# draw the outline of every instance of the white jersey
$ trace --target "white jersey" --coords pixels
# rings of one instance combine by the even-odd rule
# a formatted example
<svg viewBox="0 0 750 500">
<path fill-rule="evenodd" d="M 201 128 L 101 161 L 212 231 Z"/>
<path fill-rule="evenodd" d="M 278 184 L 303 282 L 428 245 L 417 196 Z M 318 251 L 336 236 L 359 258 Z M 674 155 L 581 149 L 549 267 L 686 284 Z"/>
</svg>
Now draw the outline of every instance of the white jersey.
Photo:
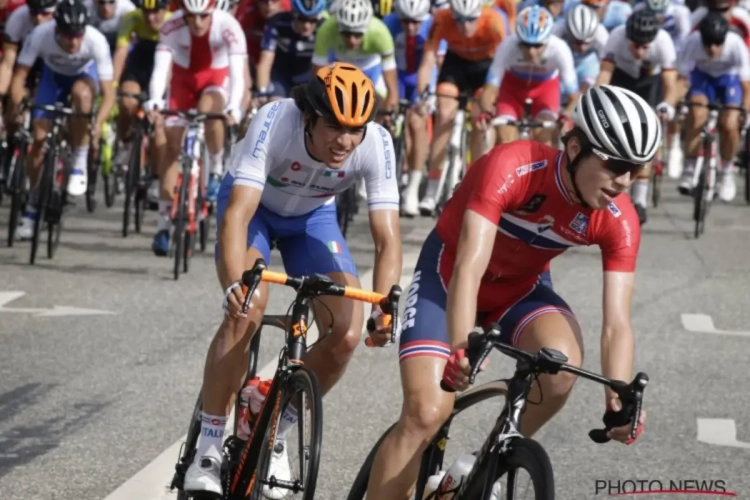
<svg viewBox="0 0 750 500">
<path fill-rule="evenodd" d="M 677 52 L 679 52 L 685 40 L 690 33 L 692 28 L 691 19 L 691 13 L 688 7 L 682 4 L 671 3 L 663 14 L 656 14 L 662 20 L 662 24 L 661 28 L 667 32 L 672 38 Z M 633 12 L 646 8 L 645 2 L 634 5 Z"/>
<path fill-rule="evenodd" d="M 25 42 L 17 60 L 18 65 L 32 67 L 37 58 L 41 58 L 53 72 L 68 76 L 74 76 L 85 71 L 91 63 L 96 65 L 98 76 L 101 81 L 111 81 L 113 77 L 113 67 L 108 46 L 104 35 L 90 25 L 86 27 L 80 50 L 72 54 L 65 51 L 58 45 L 55 34 L 56 22 L 52 20 L 37 27 L 32 32 Z"/>
<path fill-rule="evenodd" d="M 493 60 L 486 77 L 486 83 L 500 87 L 506 71 L 518 78 L 533 82 L 543 82 L 559 76 L 562 92 L 568 94 L 578 92 L 578 82 L 572 53 L 570 47 L 559 37 L 552 35 L 546 43 L 540 63 L 534 63 L 526 60 L 521 50 L 520 41 L 517 35 L 513 34 L 501 42 L 495 53 Z"/>
<path fill-rule="evenodd" d="M 245 35 L 238 21 L 229 13 L 219 10 L 213 10 L 211 25 L 207 36 L 198 38 L 192 36 L 182 11 L 177 12 L 162 25 L 155 55 L 154 68 L 148 91 L 152 100 L 161 100 L 167 86 L 167 80 L 172 64 L 194 73 L 216 69 L 229 68 L 230 89 L 227 109 L 238 109 L 241 103 L 245 86 L 244 66 L 247 59 L 247 47 Z"/>
<path fill-rule="evenodd" d="M 729 24 L 730 22 L 730 27 L 737 31 L 742 37 L 746 39 L 750 37 L 750 12 L 739 6 L 736 6 L 731 9 Z M 701 22 L 708 12 L 707 7 L 698 7 L 691 15 L 691 25 L 693 29 L 697 29 L 698 24 Z"/>
<path fill-rule="evenodd" d="M 590 43 L 589 50 L 593 50 L 598 54 L 600 58 L 603 58 L 606 44 L 609 38 L 609 33 L 605 27 L 601 24 L 599 24 Z M 573 39 L 568 33 L 567 27 L 565 22 L 557 22 L 553 27 L 552 34 L 564 40 Z"/>
<path fill-rule="evenodd" d="M 90 14 L 91 18 L 91 25 L 96 28 L 108 38 L 116 37 L 120 26 L 122 17 L 126 14 L 136 9 L 136 6 L 129 0 L 115 0 L 115 10 L 114 14 L 111 18 L 105 19 L 100 17 L 94 0 L 83 0 Z"/>
<path fill-rule="evenodd" d="M 659 30 L 655 39 L 650 45 L 643 60 L 636 60 L 631 50 L 629 41 L 626 34 L 626 26 L 622 25 L 612 31 L 606 47 L 604 60 L 613 63 L 616 68 L 634 78 L 640 78 L 644 76 L 642 70 L 648 68 L 649 75 L 655 75 L 667 70 L 674 70 L 676 66 L 676 53 L 674 43 L 668 33 L 662 29 Z"/>
<path fill-rule="evenodd" d="M 712 77 L 717 78 L 727 75 L 737 75 L 741 81 L 750 81 L 750 55 L 741 37 L 732 31 L 728 33 L 720 56 L 715 59 L 709 57 L 702 44 L 700 32 L 693 32 L 686 40 L 678 66 L 680 76 L 688 76 L 694 68 Z"/>
<path fill-rule="evenodd" d="M 30 14 L 28 5 L 24 4 L 13 11 L 6 22 L 5 31 L 5 40 L 8 42 L 20 45 L 28 36 L 35 27 Z"/>
<path fill-rule="evenodd" d="M 395 154 L 390 134 L 380 125 L 372 122 L 367 125 L 362 143 L 356 147 L 340 169 L 331 169 L 311 157 L 306 150 L 303 116 L 293 99 L 284 99 L 264 105 L 252 121 L 244 138 L 234 148 L 225 174 L 234 176 L 234 184 L 262 189 L 261 205 L 277 214 L 286 217 L 306 214 L 324 205 L 334 203 L 336 194 L 343 192 L 361 179 L 365 182 L 369 211 L 399 209 L 399 194 L 396 176 Z"/>
</svg>

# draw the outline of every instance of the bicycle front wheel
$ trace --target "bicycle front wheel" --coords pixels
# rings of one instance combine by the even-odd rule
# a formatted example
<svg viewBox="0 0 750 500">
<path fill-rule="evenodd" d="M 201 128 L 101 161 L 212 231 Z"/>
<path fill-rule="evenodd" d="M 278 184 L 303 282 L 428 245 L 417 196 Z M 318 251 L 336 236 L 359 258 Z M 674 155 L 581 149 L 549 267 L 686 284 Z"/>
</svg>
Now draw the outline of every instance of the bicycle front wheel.
<svg viewBox="0 0 750 500">
<path fill-rule="evenodd" d="M 498 458 L 498 462 L 495 473 L 496 480 L 491 490 L 484 493 L 483 500 L 489 500 L 493 498 L 540 500 L 554 500 L 554 479 L 552 466 L 548 454 L 538 442 L 527 438 L 518 438 L 511 441 L 508 452 Z M 533 487 L 533 494 L 529 489 Z"/>
<path fill-rule="evenodd" d="M 173 237 L 174 267 L 173 271 L 175 280 L 179 279 L 181 265 L 181 261 L 184 257 L 185 234 L 187 213 L 186 214 L 187 192 L 187 187 L 189 180 L 190 164 L 183 160 L 182 172 L 177 200 L 177 214 L 174 223 Z"/>
<path fill-rule="evenodd" d="M 316 375 L 304 366 L 300 366 L 290 375 L 278 396 L 281 402 L 276 424 L 266 427 L 261 447 L 253 490 L 250 495 L 250 500 L 261 500 L 268 497 L 276 497 L 280 489 L 284 494 L 283 498 L 299 498 L 305 500 L 312 500 L 315 496 L 315 492 L 319 467 L 323 426 L 322 397 Z M 271 468 L 271 458 L 282 456 L 288 457 L 290 477 L 277 478 Z M 296 411 L 298 418 L 291 428 L 284 429 L 282 424 L 285 411 Z"/>
</svg>

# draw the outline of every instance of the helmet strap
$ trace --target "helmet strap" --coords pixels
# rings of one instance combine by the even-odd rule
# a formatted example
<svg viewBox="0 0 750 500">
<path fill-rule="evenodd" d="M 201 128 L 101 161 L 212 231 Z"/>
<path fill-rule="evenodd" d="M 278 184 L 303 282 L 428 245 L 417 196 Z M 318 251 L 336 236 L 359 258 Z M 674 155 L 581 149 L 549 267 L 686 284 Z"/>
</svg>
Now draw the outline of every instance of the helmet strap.
<svg viewBox="0 0 750 500">
<path fill-rule="evenodd" d="M 589 208 L 589 205 L 585 201 L 579 188 L 576 181 L 576 170 L 582 159 L 589 155 L 591 151 L 589 147 L 582 149 L 576 157 L 576 158 L 571 161 L 566 151 L 567 163 L 566 168 L 570 176 L 574 194 L 578 200 L 579 204 L 585 208 Z"/>
</svg>

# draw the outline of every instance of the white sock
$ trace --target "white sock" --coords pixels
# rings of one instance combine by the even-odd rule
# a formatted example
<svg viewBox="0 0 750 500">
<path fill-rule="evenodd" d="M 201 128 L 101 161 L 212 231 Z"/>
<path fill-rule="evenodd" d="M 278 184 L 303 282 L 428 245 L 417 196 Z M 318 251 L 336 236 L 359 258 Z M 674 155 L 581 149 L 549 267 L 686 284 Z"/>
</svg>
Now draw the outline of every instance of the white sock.
<svg viewBox="0 0 750 500">
<path fill-rule="evenodd" d="M 416 196 L 418 192 L 423 176 L 423 171 L 421 170 L 410 172 L 406 190 L 406 193 L 411 196 Z"/>
<path fill-rule="evenodd" d="M 431 178 L 428 181 L 427 187 L 425 195 L 425 198 L 433 198 L 436 196 L 440 181 L 439 177 L 435 179 Z"/>
<path fill-rule="evenodd" d="M 211 174 L 220 176 L 224 173 L 223 158 L 224 153 L 222 148 L 218 153 L 209 153 L 208 158 L 209 165 Z"/>
<path fill-rule="evenodd" d="M 734 164 L 733 160 L 730 160 L 726 162 L 725 161 L 722 168 L 723 172 L 727 172 L 731 173 L 734 166 Z"/>
<path fill-rule="evenodd" d="M 195 456 L 195 463 L 197 463 L 204 457 L 211 457 L 221 462 L 223 457 L 222 453 L 223 439 L 227 418 L 226 416 L 219 416 L 209 415 L 202 411 L 201 430 Z"/>
<path fill-rule="evenodd" d="M 83 170 L 85 173 L 87 169 L 87 163 L 89 150 L 89 146 L 84 146 L 82 147 L 76 148 L 73 158 L 73 168 L 79 170 Z"/>
<path fill-rule="evenodd" d="M 681 137 L 679 132 L 672 134 L 670 147 L 673 149 L 678 150 L 681 148 Z"/>
<path fill-rule="evenodd" d="M 281 417 L 277 434 L 277 440 L 285 440 L 287 435 L 291 430 L 297 423 L 298 419 L 298 413 L 296 408 L 289 404 L 285 409 Z"/>
<path fill-rule="evenodd" d="M 159 200 L 159 214 L 157 220 L 157 231 L 169 230 L 171 227 L 171 215 L 172 203 L 171 201 Z"/>
<path fill-rule="evenodd" d="M 632 198 L 634 204 L 646 207 L 648 203 L 648 195 L 649 181 L 645 179 L 637 179 L 633 185 Z"/>
</svg>

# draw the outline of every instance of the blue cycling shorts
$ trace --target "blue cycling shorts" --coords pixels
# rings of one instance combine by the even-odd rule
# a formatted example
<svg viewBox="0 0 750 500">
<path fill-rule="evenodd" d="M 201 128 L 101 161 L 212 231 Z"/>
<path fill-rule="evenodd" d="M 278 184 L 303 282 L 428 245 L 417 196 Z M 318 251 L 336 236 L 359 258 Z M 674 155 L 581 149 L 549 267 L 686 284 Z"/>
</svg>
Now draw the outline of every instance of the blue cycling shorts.
<svg viewBox="0 0 750 500">
<path fill-rule="evenodd" d="M 271 244 L 272 239 L 276 239 L 286 273 L 293 276 L 300 276 L 318 273 L 325 274 L 340 272 L 358 276 L 357 270 L 346 243 L 337 223 L 335 202 L 322 206 L 307 214 L 291 217 L 283 217 L 259 205 L 257 210 L 247 229 L 247 246 L 258 250 L 268 264 L 270 260 Z M 232 175 L 226 174 L 221 184 L 217 201 L 217 228 L 221 226 L 223 215 L 227 207 L 234 180 Z M 215 260 L 219 260 L 218 236 L 215 248 Z"/>
<path fill-rule="evenodd" d="M 724 105 L 737 106 L 741 104 L 743 96 L 742 87 L 738 75 L 724 75 L 720 77 L 713 77 L 695 68 L 690 75 L 690 88 L 688 96 L 699 95 L 703 95 L 711 102 Z"/>
<path fill-rule="evenodd" d="M 444 260 L 453 260 L 444 254 L 444 244 L 434 230 L 424 242 L 415 270 L 412 282 L 407 292 L 403 316 L 403 327 L 400 343 L 399 355 L 400 361 L 421 356 L 431 356 L 446 359 L 451 355 L 446 316 L 447 292 L 452 266 L 446 266 Z M 516 286 L 512 283 L 504 284 L 482 282 L 478 299 L 478 319 L 483 328 L 494 322 L 498 322 L 501 328 L 503 342 L 516 346 L 525 327 L 535 318 L 548 313 L 558 313 L 574 318 L 569 305 L 553 291 L 550 272 L 545 272 L 529 285 Z"/>
<path fill-rule="evenodd" d="M 416 103 L 420 97 L 417 91 L 417 73 L 408 74 L 400 71 L 398 73 L 399 98 L 408 100 L 412 103 Z"/>
<path fill-rule="evenodd" d="M 53 105 L 59 102 L 67 102 L 71 90 L 75 82 L 83 78 L 90 78 L 94 83 L 98 92 L 98 75 L 95 64 L 91 63 L 82 72 L 72 76 L 56 73 L 45 64 L 43 65 L 42 72 L 36 94 L 34 104 L 39 105 Z M 35 110 L 32 115 L 33 118 L 44 118 L 53 119 L 52 114 L 41 110 Z"/>
</svg>

